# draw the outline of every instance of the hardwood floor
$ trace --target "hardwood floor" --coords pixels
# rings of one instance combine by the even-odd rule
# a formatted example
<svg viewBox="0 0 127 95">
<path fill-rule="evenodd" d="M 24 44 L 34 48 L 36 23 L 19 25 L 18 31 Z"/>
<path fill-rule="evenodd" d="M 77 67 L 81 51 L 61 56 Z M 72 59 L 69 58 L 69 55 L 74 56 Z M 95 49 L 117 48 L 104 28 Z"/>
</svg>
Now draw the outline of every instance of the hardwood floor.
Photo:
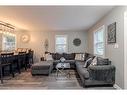
<svg viewBox="0 0 127 95">
<path fill-rule="evenodd" d="M 4 84 L 0 84 L 0 89 L 66 89 L 64 90 L 69 89 L 115 89 L 112 87 L 95 87 L 83 88 L 80 84 L 80 79 L 77 75 L 77 74 L 74 70 L 70 70 L 71 75 L 70 78 L 65 77 L 65 76 L 60 74 L 59 77 L 56 77 L 56 75 L 55 71 L 51 72 L 53 73 L 48 76 L 38 75 L 40 76 L 32 76 L 30 72 L 30 70 L 28 70 L 21 73 L 22 74 L 17 74 L 14 78 L 6 77 L 5 76 Z"/>
</svg>

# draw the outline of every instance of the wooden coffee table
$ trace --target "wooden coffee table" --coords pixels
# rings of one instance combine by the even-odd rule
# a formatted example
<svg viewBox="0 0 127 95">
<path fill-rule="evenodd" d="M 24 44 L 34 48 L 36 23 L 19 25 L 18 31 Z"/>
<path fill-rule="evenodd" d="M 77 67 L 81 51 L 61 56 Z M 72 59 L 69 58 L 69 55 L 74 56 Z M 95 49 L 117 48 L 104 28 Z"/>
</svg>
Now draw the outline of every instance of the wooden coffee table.
<svg viewBox="0 0 127 95">
<path fill-rule="evenodd" d="M 62 62 L 63 63 L 58 63 L 56 66 L 56 74 L 58 78 L 58 74 L 60 73 L 70 78 L 70 70 L 69 72 L 70 67 L 70 63 L 66 63 Z M 65 70 L 68 70 L 66 73 Z"/>
</svg>

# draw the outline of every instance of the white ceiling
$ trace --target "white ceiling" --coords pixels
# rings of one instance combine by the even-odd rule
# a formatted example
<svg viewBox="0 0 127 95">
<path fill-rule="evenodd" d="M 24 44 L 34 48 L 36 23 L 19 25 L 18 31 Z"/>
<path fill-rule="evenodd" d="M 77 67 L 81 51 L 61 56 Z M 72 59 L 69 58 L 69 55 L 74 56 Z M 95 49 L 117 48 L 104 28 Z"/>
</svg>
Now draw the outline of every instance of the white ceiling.
<svg viewBox="0 0 127 95">
<path fill-rule="evenodd" d="M 100 19 L 110 11 L 113 7 L 111 6 L 1 6 L 0 9 L 0 20 L 6 22 L 7 22 L 19 28 L 21 28 L 27 30 L 76 30 L 81 29 L 86 30 L 88 29 Z"/>
</svg>

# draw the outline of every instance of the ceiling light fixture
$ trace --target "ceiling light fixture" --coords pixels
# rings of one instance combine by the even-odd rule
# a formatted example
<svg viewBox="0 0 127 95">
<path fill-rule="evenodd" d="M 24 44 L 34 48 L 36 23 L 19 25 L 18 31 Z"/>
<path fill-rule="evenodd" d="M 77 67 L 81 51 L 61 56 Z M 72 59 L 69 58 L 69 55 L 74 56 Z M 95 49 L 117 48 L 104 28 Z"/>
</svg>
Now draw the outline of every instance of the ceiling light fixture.
<svg viewBox="0 0 127 95">
<path fill-rule="evenodd" d="M 0 21 L 0 33 L 7 34 L 7 35 L 14 34 L 15 30 L 15 27 L 12 25 L 11 24 Z"/>
</svg>

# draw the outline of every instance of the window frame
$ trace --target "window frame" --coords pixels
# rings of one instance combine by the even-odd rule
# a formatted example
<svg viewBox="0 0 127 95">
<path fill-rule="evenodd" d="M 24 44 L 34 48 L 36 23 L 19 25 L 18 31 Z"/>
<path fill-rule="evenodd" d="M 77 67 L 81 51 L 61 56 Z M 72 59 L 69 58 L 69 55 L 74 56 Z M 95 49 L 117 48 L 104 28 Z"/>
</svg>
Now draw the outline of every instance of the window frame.
<svg viewBox="0 0 127 95">
<path fill-rule="evenodd" d="M 101 57 L 105 57 L 105 26 L 103 24 L 102 26 L 95 30 L 93 34 L 93 39 L 94 37 L 93 41 L 94 51 L 93 50 L 94 54 L 95 55 Z M 96 42 L 95 44 L 95 33 L 99 31 L 102 30 L 103 30 L 103 46 L 104 44 L 103 52 L 102 56 L 101 54 L 97 54 L 96 51 L 96 45 L 100 43 L 102 43 L 102 42 Z"/>
<path fill-rule="evenodd" d="M 68 52 L 68 35 L 55 35 L 55 52 L 61 53 L 65 53 L 63 52 L 58 52 L 56 49 L 58 45 L 66 45 L 66 51 L 64 52 Z M 66 37 L 66 44 L 56 44 L 56 41 L 57 37 Z"/>
</svg>

